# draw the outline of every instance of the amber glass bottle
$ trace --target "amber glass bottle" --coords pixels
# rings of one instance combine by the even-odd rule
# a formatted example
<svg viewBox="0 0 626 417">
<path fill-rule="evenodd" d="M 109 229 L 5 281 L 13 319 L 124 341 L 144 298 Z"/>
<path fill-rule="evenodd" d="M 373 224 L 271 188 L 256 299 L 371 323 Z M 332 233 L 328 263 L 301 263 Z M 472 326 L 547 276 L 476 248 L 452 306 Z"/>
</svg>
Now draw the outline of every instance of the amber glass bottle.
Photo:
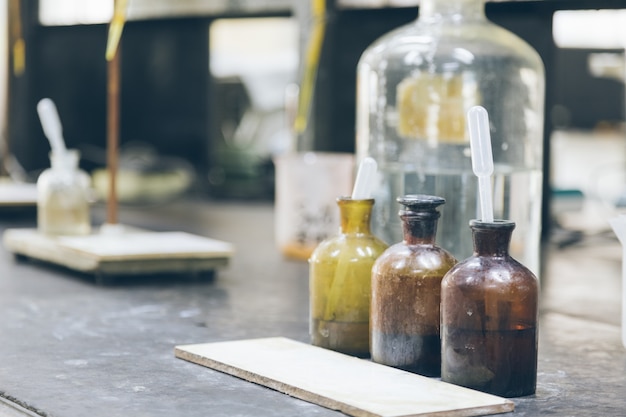
<svg viewBox="0 0 626 417">
<path fill-rule="evenodd" d="M 325 240 L 318 245 L 309 260 L 310 298 L 310 334 L 312 344 L 359 357 L 369 357 L 369 326 L 371 291 L 371 273 L 374 262 L 387 247 L 385 243 L 370 233 L 370 218 L 374 199 L 354 200 L 348 197 L 338 198 L 338 204 L 340 211 L 340 233 L 336 236 Z"/>
<path fill-rule="evenodd" d="M 443 381 L 506 397 L 514 397 L 534 394 L 536 387 L 538 335 L 537 330 L 538 308 L 538 280 L 532 272 L 510 256 L 508 250 L 515 223 L 510 221 L 481 222 L 474 220 L 470 222 L 474 244 L 474 255 L 454 266 L 442 280 L 441 304 L 442 368 L 441 376 Z"/>
<path fill-rule="evenodd" d="M 456 259 L 448 252 L 435 244 L 437 225 L 440 214 L 437 207 L 445 203 L 445 198 L 426 195 L 407 195 L 396 200 L 405 207 L 398 213 L 403 227 L 403 241 L 388 248 L 375 262 L 372 273 L 371 339 L 371 353 L 373 361 L 428 376 L 439 376 L 441 367 L 440 324 L 440 303 L 441 281 L 446 272 L 456 263 Z"/>
</svg>

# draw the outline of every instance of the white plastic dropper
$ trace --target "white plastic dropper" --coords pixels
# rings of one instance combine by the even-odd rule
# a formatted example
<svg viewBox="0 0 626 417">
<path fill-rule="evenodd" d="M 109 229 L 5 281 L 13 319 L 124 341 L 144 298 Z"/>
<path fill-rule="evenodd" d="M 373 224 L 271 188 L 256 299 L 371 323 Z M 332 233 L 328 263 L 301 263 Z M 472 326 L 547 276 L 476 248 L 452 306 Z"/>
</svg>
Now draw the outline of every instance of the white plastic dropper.
<svg viewBox="0 0 626 417">
<path fill-rule="evenodd" d="M 370 199 L 374 181 L 377 171 L 377 163 L 372 157 L 365 157 L 360 164 L 353 190 L 351 198 L 354 200 Z"/>
<path fill-rule="evenodd" d="M 483 222 L 493 222 L 493 209 L 491 183 L 491 177 L 494 169 L 488 115 L 486 109 L 480 106 L 474 106 L 468 112 L 468 120 L 472 161 L 472 167 L 475 174 L 478 177 L 481 215 L 480 217 Z"/>
<path fill-rule="evenodd" d="M 62 127 L 56 106 L 52 100 L 48 98 L 44 98 L 39 101 L 37 105 L 37 110 L 42 126 L 45 135 L 49 140 L 53 153 L 60 155 L 65 154 L 67 150 L 64 140 L 62 131 Z"/>
</svg>

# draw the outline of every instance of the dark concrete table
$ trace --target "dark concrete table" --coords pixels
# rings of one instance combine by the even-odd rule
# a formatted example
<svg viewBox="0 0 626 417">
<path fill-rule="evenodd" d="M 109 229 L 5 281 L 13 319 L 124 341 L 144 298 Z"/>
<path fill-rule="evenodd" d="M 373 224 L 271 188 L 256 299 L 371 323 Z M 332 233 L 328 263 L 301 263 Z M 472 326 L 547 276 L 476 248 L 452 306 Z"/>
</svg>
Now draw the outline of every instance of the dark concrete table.
<svg viewBox="0 0 626 417">
<path fill-rule="evenodd" d="M 0 416 L 38 415 L 63 417 L 160 416 L 339 416 L 343 414 L 174 358 L 174 345 L 273 336 L 284 336 L 308 342 L 308 276 L 306 263 L 283 260 L 273 244 L 273 210 L 270 204 L 248 203 L 243 204 L 187 202 L 158 207 L 122 209 L 121 223 L 158 230 L 181 230 L 233 242 L 237 248 L 230 267 L 219 272 L 213 281 L 193 281 L 170 277 L 132 281 L 109 286 L 97 286 L 85 277 L 36 263 L 18 263 L 2 248 L 0 252 Z M 562 416 L 626 416 L 626 351 L 620 343 L 620 262 L 613 256 L 602 258 L 601 253 L 614 253 L 617 242 L 608 242 L 609 252 L 596 250 L 589 255 L 589 248 L 571 248 L 565 251 L 550 251 L 543 292 L 537 396 L 517 399 L 515 416 L 557 415 Z M 34 225 L 34 217 L 5 218 L 0 215 L 0 228 Z"/>
</svg>

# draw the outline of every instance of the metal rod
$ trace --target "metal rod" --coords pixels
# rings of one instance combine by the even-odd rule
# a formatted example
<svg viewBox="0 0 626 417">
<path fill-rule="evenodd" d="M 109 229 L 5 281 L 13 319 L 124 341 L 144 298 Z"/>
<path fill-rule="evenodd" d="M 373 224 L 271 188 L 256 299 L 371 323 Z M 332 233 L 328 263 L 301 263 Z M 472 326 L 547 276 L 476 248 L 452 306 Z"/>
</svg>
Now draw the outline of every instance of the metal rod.
<svg viewBox="0 0 626 417">
<path fill-rule="evenodd" d="M 108 224 L 116 224 L 118 220 L 117 181 L 120 120 L 120 52 L 121 45 L 118 46 L 113 59 L 107 61 L 107 167 L 109 175 L 109 186 L 107 204 L 107 216 L 106 220 Z"/>
</svg>

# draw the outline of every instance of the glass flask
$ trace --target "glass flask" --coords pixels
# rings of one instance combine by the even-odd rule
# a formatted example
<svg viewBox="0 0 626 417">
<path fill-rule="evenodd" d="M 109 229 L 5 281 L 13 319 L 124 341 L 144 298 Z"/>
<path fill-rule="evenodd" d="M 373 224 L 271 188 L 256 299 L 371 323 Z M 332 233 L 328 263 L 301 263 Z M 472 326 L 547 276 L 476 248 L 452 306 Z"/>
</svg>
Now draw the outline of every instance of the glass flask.
<svg viewBox="0 0 626 417">
<path fill-rule="evenodd" d="M 539 269 L 541 223 L 544 93 L 545 76 L 543 64 L 537 52 L 517 36 L 489 21 L 484 14 L 484 0 L 422 0 L 416 20 L 381 37 L 364 51 L 357 68 L 357 163 L 368 155 L 378 161 L 379 181 L 373 195 L 377 202 L 372 219 L 372 231 L 384 240 L 397 243 L 401 238 L 401 226 L 394 212 L 395 196 L 411 194 L 439 195 L 448 201 L 439 223 L 437 241 L 458 259 L 464 259 L 472 254 L 472 238 L 466 224 L 476 216 L 478 203 L 478 181 L 472 171 L 469 138 L 466 127 L 466 113 L 472 106 L 481 105 L 489 112 L 494 163 L 493 188 L 495 217 L 515 220 L 519 232 L 511 243 L 511 253 L 536 273 Z"/>
<path fill-rule="evenodd" d="M 402 221 L 404 240 L 392 245 L 380 256 L 373 266 L 372 276 L 371 331 L 371 356 L 373 361 L 431 377 L 440 376 L 441 364 L 440 323 L 440 304 L 441 282 L 444 275 L 456 263 L 456 259 L 448 252 L 435 244 L 436 226 L 441 213 L 436 209 L 446 201 L 441 197 L 425 195 L 407 195 L 396 200 L 405 207 L 398 213 Z"/>
<path fill-rule="evenodd" d="M 348 197 L 342 197 L 337 200 L 340 213 L 340 233 L 321 242 L 314 251 L 309 260 L 310 300 L 310 334 L 312 344 L 318 346 L 360 357 L 369 357 L 369 328 L 372 266 L 381 253 L 387 248 L 387 244 L 373 235 L 370 230 L 370 219 L 374 199 L 354 200 Z"/>
<path fill-rule="evenodd" d="M 50 152 L 51 167 L 43 171 L 37 179 L 37 228 L 42 233 L 52 235 L 85 235 L 90 233 L 91 229 L 89 198 L 90 179 L 86 172 L 80 169 L 78 165 L 80 156 L 78 151 L 74 149 L 69 149 L 63 153 Z"/>
<path fill-rule="evenodd" d="M 508 249 L 515 223 L 510 221 L 481 222 L 475 220 L 470 223 L 474 242 L 474 255 L 454 266 L 443 278 L 441 296 L 442 380 L 448 382 L 505 397 L 515 397 L 533 394 L 536 388 L 538 337 L 537 329 L 538 311 L 538 280 L 532 272 L 509 255 Z"/>
</svg>

